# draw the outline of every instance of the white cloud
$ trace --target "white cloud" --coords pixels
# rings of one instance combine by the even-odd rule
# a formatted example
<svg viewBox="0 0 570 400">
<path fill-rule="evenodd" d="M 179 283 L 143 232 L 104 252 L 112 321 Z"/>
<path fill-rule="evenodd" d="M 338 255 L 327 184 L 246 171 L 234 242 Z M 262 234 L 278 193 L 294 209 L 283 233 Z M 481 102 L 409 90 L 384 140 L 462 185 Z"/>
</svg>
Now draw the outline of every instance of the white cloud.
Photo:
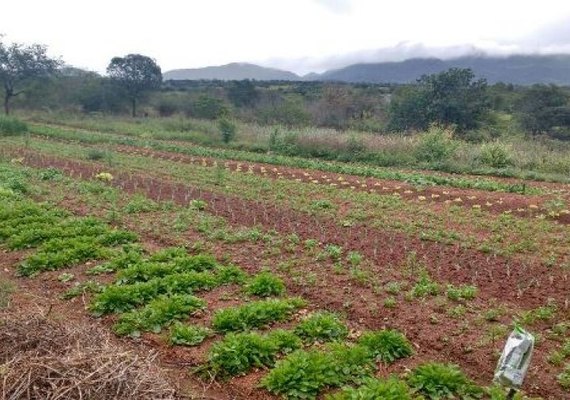
<svg viewBox="0 0 570 400">
<path fill-rule="evenodd" d="M 373 61 L 423 55 L 447 55 L 470 47 L 500 53 L 512 51 L 537 51 L 544 52 L 569 51 L 568 31 L 570 12 L 570 1 L 552 0 L 532 1 L 516 0 L 480 0 L 476 2 L 462 2 L 455 0 L 401 0 L 395 1 L 359 0 L 195 0 L 189 1 L 111 0 L 85 1 L 69 0 L 20 0 L 3 3 L 0 18 L 0 32 L 5 33 L 8 40 L 48 44 L 51 54 L 62 56 L 69 64 L 103 71 L 113 56 L 136 52 L 155 57 L 164 70 L 222 64 L 235 61 L 263 62 L 279 67 L 289 67 L 301 73 L 335 67 L 354 61 Z"/>
</svg>

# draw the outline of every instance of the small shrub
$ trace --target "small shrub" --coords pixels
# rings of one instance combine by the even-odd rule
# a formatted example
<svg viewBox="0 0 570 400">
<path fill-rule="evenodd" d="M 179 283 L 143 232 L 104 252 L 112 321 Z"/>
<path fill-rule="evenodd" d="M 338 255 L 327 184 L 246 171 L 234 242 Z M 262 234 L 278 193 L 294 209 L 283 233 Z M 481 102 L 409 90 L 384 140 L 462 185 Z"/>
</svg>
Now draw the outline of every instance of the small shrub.
<svg viewBox="0 0 570 400">
<path fill-rule="evenodd" d="M 99 149 L 95 148 L 92 148 L 87 151 L 86 156 L 87 159 L 95 161 L 101 160 L 107 157 L 107 152 L 104 150 Z"/>
<path fill-rule="evenodd" d="M 420 140 L 415 149 L 415 155 L 418 161 L 429 163 L 443 163 L 452 157 L 457 148 L 457 144 L 453 139 L 453 131 L 436 126 L 432 126 L 426 133 L 422 134 Z"/>
<path fill-rule="evenodd" d="M 364 333 L 358 341 L 358 344 L 367 348 L 376 360 L 387 363 L 391 363 L 398 359 L 408 357 L 413 354 L 413 350 L 411 344 L 403 334 L 394 330 L 382 330 L 380 331 Z"/>
<path fill-rule="evenodd" d="M 170 330 L 169 337 L 169 343 L 172 345 L 195 346 L 203 342 L 207 337 L 211 335 L 211 331 L 207 328 L 199 326 L 186 325 L 179 322 L 173 325 Z"/>
<path fill-rule="evenodd" d="M 12 117 L 4 116 L 0 116 L 0 136 L 12 136 L 21 135 L 28 132 L 28 125 L 24 122 Z"/>
<path fill-rule="evenodd" d="M 278 296 L 285 292 L 285 285 L 282 280 L 282 279 L 269 272 L 262 272 L 258 274 L 247 284 L 246 291 L 248 294 L 261 297 Z"/>
<path fill-rule="evenodd" d="M 235 124 L 227 119 L 223 118 L 218 121 L 218 127 L 220 131 L 223 143 L 228 143 L 233 140 L 236 134 L 237 129 Z"/>
<path fill-rule="evenodd" d="M 428 399 L 437 400 L 447 398 L 475 399 L 482 397 L 483 391 L 464 375 L 457 365 L 449 364 L 443 364 L 434 362 L 421 365 L 415 368 L 410 374 L 408 378 L 408 384 L 413 388 L 415 392 L 424 396 Z"/>
<path fill-rule="evenodd" d="M 346 387 L 339 393 L 327 396 L 326 400 L 408 400 L 412 400 L 409 388 L 405 382 L 395 377 L 391 377 L 387 379 L 382 379 L 368 378 L 364 379 L 362 385 L 357 388 Z"/>
<path fill-rule="evenodd" d="M 349 331 L 345 324 L 339 319 L 337 315 L 329 312 L 317 312 L 304 319 L 295 329 L 294 332 L 305 341 L 318 341 L 325 342 L 345 339 L 347 336 Z"/>
<path fill-rule="evenodd" d="M 511 153 L 511 149 L 505 144 L 498 142 L 494 142 L 492 143 L 486 143 L 481 146 L 481 150 L 480 159 L 483 164 L 496 168 L 505 168 L 513 164 Z"/>
</svg>

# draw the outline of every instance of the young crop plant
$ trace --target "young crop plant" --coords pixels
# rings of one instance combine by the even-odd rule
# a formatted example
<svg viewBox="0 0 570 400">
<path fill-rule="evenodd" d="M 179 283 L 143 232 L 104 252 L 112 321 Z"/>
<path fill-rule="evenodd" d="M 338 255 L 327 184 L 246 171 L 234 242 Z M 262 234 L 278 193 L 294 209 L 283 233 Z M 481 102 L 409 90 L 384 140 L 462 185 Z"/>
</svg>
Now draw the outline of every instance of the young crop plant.
<svg viewBox="0 0 570 400">
<path fill-rule="evenodd" d="M 325 247 L 325 251 L 329 258 L 334 261 L 338 261 L 341 259 L 343 250 L 341 246 L 336 245 L 332 244 L 327 244 Z"/>
<path fill-rule="evenodd" d="M 187 325 L 180 322 L 176 322 L 171 326 L 168 338 L 171 345 L 196 346 L 203 342 L 206 338 L 212 335 L 212 331 L 205 327 L 194 325 Z"/>
<path fill-rule="evenodd" d="M 134 337 L 140 336 L 141 332 L 150 331 L 157 333 L 165 326 L 173 322 L 187 318 L 192 313 L 205 308 L 206 304 L 204 300 L 191 295 L 172 295 L 158 297 L 142 308 L 124 313 L 120 317 L 118 321 L 113 327 L 114 332 L 118 335 L 122 336 L 127 335 Z"/>
<path fill-rule="evenodd" d="M 475 399 L 480 399 L 483 395 L 483 390 L 465 376 L 458 366 L 451 364 L 444 364 L 432 362 L 416 367 L 409 375 L 407 381 L 409 385 L 416 394 L 423 395 L 426 399 L 435 400 L 450 398 L 458 398 L 466 400 Z"/>
<path fill-rule="evenodd" d="M 271 299 L 253 302 L 240 306 L 217 310 L 214 314 L 212 320 L 212 326 L 216 331 L 221 332 L 243 331 L 254 328 L 260 328 L 275 322 L 283 321 L 287 319 L 295 312 L 306 305 L 305 301 L 299 298 L 292 298 L 288 299 Z"/>
<path fill-rule="evenodd" d="M 570 363 L 567 363 L 562 373 L 560 373 L 557 377 L 558 382 L 562 388 L 566 390 L 566 391 L 570 391 Z"/>
<path fill-rule="evenodd" d="M 290 399 L 315 399 L 323 389 L 337 387 L 351 383 L 356 383 L 371 373 L 373 369 L 373 358 L 365 347 L 336 343 L 332 343 L 322 350 L 313 349 L 309 350 L 297 350 L 276 363 L 275 367 L 262 380 L 261 385 L 274 394 Z"/>
<path fill-rule="evenodd" d="M 439 294 L 440 289 L 439 284 L 431 280 L 431 279 L 426 271 L 423 271 L 420 276 L 420 278 L 417 282 L 412 289 L 412 295 L 418 298 L 422 298 L 426 297 L 430 295 L 434 296 Z"/>
<path fill-rule="evenodd" d="M 257 366 L 258 368 L 271 366 L 275 363 L 276 357 L 280 354 L 286 354 L 297 349 L 301 348 L 302 344 L 301 340 L 291 332 L 283 330 L 276 330 L 264 335 L 256 332 L 238 333 L 229 333 L 223 339 L 212 346 L 208 354 L 208 365 L 209 371 L 218 374 L 229 376 L 233 376 L 246 373 Z"/>
<path fill-rule="evenodd" d="M 394 330 L 379 330 L 381 331 L 366 332 L 358 339 L 358 344 L 366 348 L 374 358 L 377 361 L 381 361 L 385 363 L 392 363 L 398 359 L 409 357 L 413 354 L 413 349 L 411 344 L 403 334 Z"/>
<path fill-rule="evenodd" d="M 306 318 L 298 324 L 294 331 L 296 334 L 306 342 L 313 342 L 315 341 L 326 342 L 345 339 L 348 335 L 349 331 L 347 327 L 339 318 L 336 314 L 328 312 L 323 311 L 314 313 Z"/>
<path fill-rule="evenodd" d="M 341 392 L 330 395 L 325 398 L 328 400 L 413 400 L 411 392 L 405 381 L 404 381 L 392 376 L 387 379 L 365 378 L 360 386 L 356 388 L 348 387 L 344 388 Z"/>
<path fill-rule="evenodd" d="M 282 279 L 276 276 L 270 272 L 265 271 L 254 276 L 246 286 L 246 292 L 250 295 L 261 297 L 280 296 L 285 292 L 285 285 Z"/>
<path fill-rule="evenodd" d="M 476 286 L 470 285 L 466 285 L 456 286 L 449 284 L 447 287 L 447 297 L 451 300 L 455 301 L 472 300 L 476 297 L 478 290 Z"/>
</svg>

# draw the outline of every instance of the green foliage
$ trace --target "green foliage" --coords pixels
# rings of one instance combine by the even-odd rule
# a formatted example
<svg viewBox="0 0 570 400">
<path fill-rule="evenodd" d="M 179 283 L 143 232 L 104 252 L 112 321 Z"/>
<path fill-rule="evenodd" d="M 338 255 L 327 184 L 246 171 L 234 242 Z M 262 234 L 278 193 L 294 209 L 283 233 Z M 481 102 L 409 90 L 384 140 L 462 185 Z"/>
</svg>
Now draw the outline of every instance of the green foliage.
<svg viewBox="0 0 570 400">
<path fill-rule="evenodd" d="M 246 287 L 246 291 L 248 294 L 261 297 L 278 296 L 285 292 L 285 285 L 282 279 L 276 276 L 270 272 L 262 272 L 253 277 L 249 282 Z"/>
<path fill-rule="evenodd" d="M 157 333 L 166 325 L 174 321 L 185 319 L 192 313 L 205 308 L 206 302 L 201 299 L 191 295 L 174 294 L 170 296 L 162 296 L 153 300 L 147 305 L 140 309 L 127 312 L 121 315 L 117 323 L 113 327 L 114 332 L 119 336 L 128 335 L 135 337 L 139 336 L 142 331 L 151 331 Z"/>
<path fill-rule="evenodd" d="M 81 283 L 77 282 L 73 287 L 64 292 L 61 298 L 66 300 L 80 296 L 86 293 L 100 293 L 104 288 L 104 286 L 98 282 L 90 280 Z"/>
<path fill-rule="evenodd" d="M 431 126 L 427 132 L 422 134 L 420 140 L 415 149 L 415 155 L 418 161 L 429 163 L 442 163 L 450 159 L 456 151 L 457 144 L 453 139 L 453 131 L 436 126 Z"/>
<path fill-rule="evenodd" d="M 346 387 L 340 392 L 326 397 L 327 400 L 412 400 L 412 396 L 409 388 L 405 382 L 395 377 L 391 377 L 387 379 L 382 379 L 368 378 L 364 379 L 362 385 L 357 388 Z"/>
<path fill-rule="evenodd" d="M 481 150 L 480 159 L 483 164 L 490 166 L 494 168 L 505 168 L 513 164 L 513 161 L 510 147 L 505 144 L 498 142 L 493 142 L 489 143 L 486 143 L 481 146 Z"/>
<path fill-rule="evenodd" d="M 420 275 L 420 279 L 417 282 L 412 289 L 412 296 L 422 298 L 431 295 L 433 296 L 438 294 L 440 290 L 439 284 L 431 280 L 431 279 L 427 272 L 423 271 Z"/>
<path fill-rule="evenodd" d="M 373 367 L 372 358 L 364 347 L 333 343 L 328 346 L 323 350 L 298 350 L 277 362 L 275 368 L 268 373 L 262 380 L 261 385 L 272 393 L 291 399 L 315 399 L 321 390 L 328 388 L 338 387 L 345 384 L 359 381 L 370 373 Z"/>
<path fill-rule="evenodd" d="M 472 300 L 476 297 L 478 290 L 476 286 L 470 285 L 466 285 L 456 286 L 449 284 L 447 287 L 447 297 L 452 300 L 456 301 L 467 300 Z"/>
<path fill-rule="evenodd" d="M 411 344 L 403 334 L 394 330 L 380 330 L 382 331 L 368 332 L 364 333 L 358 340 L 358 344 L 368 349 L 368 350 L 377 361 L 381 361 L 385 363 L 391 363 L 398 359 L 409 357 L 413 354 L 413 349 Z"/>
<path fill-rule="evenodd" d="M 301 343 L 300 339 L 290 332 L 282 330 L 276 330 L 264 335 L 255 332 L 241 333 L 230 333 L 225 336 L 223 340 L 214 344 L 211 348 L 208 354 L 208 362 L 211 371 L 225 375 L 236 375 L 243 374 L 255 367 L 273 366 L 276 356 L 280 353 L 288 353 L 301 347 Z"/>
<path fill-rule="evenodd" d="M 417 393 L 426 397 L 426 399 L 436 400 L 448 398 L 458 398 L 464 400 L 477 399 L 482 397 L 483 393 L 482 389 L 477 386 L 469 379 L 464 374 L 457 365 L 432 362 L 418 366 L 412 371 L 408 377 L 408 383 Z"/>
<path fill-rule="evenodd" d="M 552 85 L 535 85 L 525 90 L 517 103 L 518 119 L 523 129 L 528 132 L 535 134 L 547 133 L 551 135 L 555 135 L 556 127 L 564 126 L 566 127 L 570 126 L 570 108 L 568 104 L 569 95 L 562 88 Z"/>
<path fill-rule="evenodd" d="M 123 208 L 124 212 L 129 214 L 138 213 L 146 213 L 156 211 L 159 207 L 157 203 L 153 201 L 142 195 L 136 194 L 130 200 Z"/>
<path fill-rule="evenodd" d="M 211 330 L 207 328 L 199 326 L 193 325 L 186 325 L 179 322 L 172 325 L 170 329 L 169 336 L 169 343 L 172 345 L 195 346 L 203 342 L 207 337 L 211 335 Z"/>
<path fill-rule="evenodd" d="M 325 342 L 345 339 L 347 336 L 349 331 L 345 324 L 341 321 L 337 315 L 329 312 L 320 311 L 312 314 L 299 323 L 294 332 L 305 341 L 309 342 L 318 341 Z"/>
<path fill-rule="evenodd" d="M 28 127 L 26 123 L 15 118 L 6 116 L 0 116 L 0 136 L 11 136 L 22 135 L 28 131 Z"/>
<path fill-rule="evenodd" d="M 229 120 L 225 118 L 221 118 L 218 122 L 218 124 L 219 130 L 221 134 L 222 140 L 226 144 L 233 140 L 236 134 L 237 128 L 235 124 Z"/>
<path fill-rule="evenodd" d="M 95 148 L 89 148 L 86 153 L 86 157 L 88 160 L 97 161 L 101 160 L 106 159 L 108 158 L 108 154 L 107 151 L 101 149 Z"/>
<path fill-rule="evenodd" d="M 297 310 L 304 306 L 306 302 L 299 298 L 293 298 L 289 299 L 272 299 L 248 303 L 242 306 L 234 307 L 218 310 L 214 313 L 212 320 L 212 325 L 215 330 L 219 332 L 241 331 L 265 326 L 274 322 L 283 321 L 292 315 Z"/>
<path fill-rule="evenodd" d="M 205 95 L 201 95 L 193 104 L 191 109 L 191 113 L 193 117 L 213 120 L 218 118 L 223 117 L 228 114 L 228 110 L 223 100 Z"/>
<path fill-rule="evenodd" d="M 487 92 L 487 86 L 485 80 L 475 80 L 475 74 L 469 69 L 452 68 L 447 71 L 435 74 L 422 76 L 415 87 L 407 87 L 397 93 L 391 104 L 390 111 L 390 129 L 403 131 L 411 129 L 424 130 L 432 123 L 455 126 L 459 132 L 477 128 L 486 118 L 490 110 L 490 104 Z"/>
<path fill-rule="evenodd" d="M 570 390 L 570 364 L 566 364 L 566 365 L 562 373 L 560 373 L 557 377 L 558 382 L 562 388 L 566 390 Z"/>
</svg>

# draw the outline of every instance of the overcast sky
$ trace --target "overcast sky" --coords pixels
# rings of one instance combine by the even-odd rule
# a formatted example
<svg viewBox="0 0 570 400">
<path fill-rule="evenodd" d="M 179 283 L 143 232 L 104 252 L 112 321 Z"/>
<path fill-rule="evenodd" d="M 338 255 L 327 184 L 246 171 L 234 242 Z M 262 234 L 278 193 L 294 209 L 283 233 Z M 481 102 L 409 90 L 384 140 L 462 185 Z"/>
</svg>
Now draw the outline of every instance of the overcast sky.
<svg viewBox="0 0 570 400">
<path fill-rule="evenodd" d="M 69 64 L 103 73 L 112 56 L 140 53 L 155 58 L 164 71 L 176 68 L 188 68 L 237 62 L 252 62 L 291 70 L 300 73 L 336 68 L 355 62 L 398 60 L 418 56 L 452 57 L 476 50 L 483 50 L 492 54 L 529 53 L 570 53 L 570 0 L 480 0 L 476 1 L 438 0 L 166 0 L 157 1 L 136 0 L 3 0 L 0 12 L 0 33 L 5 34 L 4 41 L 47 44 L 52 55 L 61 57 Z"/>
</svg>

